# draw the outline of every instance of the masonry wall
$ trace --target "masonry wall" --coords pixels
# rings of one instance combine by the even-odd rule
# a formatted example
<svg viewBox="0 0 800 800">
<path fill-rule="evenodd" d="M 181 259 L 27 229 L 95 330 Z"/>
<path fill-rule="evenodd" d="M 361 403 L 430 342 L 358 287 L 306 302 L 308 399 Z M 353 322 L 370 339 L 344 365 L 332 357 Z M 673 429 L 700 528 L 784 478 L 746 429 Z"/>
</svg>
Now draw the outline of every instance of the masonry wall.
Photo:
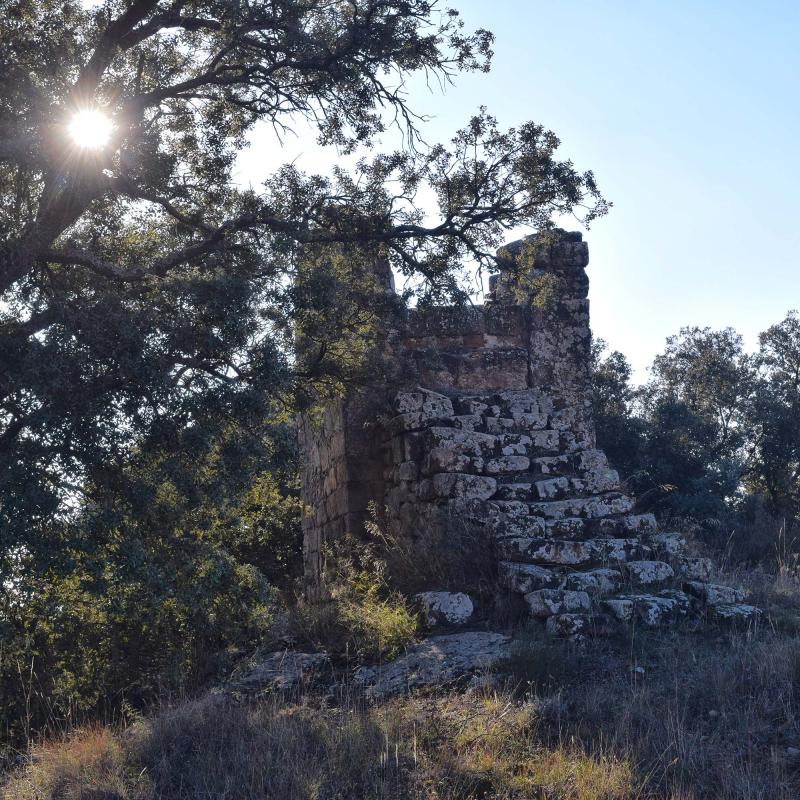
<svg viewBox="0 0 800 800">
<path fill-rule="evenodd" d="M 391 372 L 399 376 L 393 385 L 363 390 L 330 404 L 319 417 L 301 420 L 300 437 L 304 453 L 302 492 L 309 511 L 304 520 L 305 583 L 310 596 L 319 596 L 323 564 L 321 556 L 323 542 L 362 530 L 370 500 L 385 508 L 395 533 L 413 539 L 445 528 L 468 493 L 456 487 L 468 474 L 474 490 L 478 461 L 469 466 L 436 463 L 436 443 L 429 428 L 470 429 L 470 394 L 486 397 L 498 392 L 536 390 L 520 414 L 545 416 L 538 436 L 544 456 L 594 447 L 589 387 L 590 329 L 585 268 L 589 252 L 579 233 L 560 232 L 506 246 L 499 253 L 501 268 L 485 306 L 439 308 L 422 312 L 410 308 L 401 324 L 395 326 L 387 340 L 386 357 L 398 363 Z M 397 395 L 419 387 L 428 390 L 391 407 Z"/>
</svg>

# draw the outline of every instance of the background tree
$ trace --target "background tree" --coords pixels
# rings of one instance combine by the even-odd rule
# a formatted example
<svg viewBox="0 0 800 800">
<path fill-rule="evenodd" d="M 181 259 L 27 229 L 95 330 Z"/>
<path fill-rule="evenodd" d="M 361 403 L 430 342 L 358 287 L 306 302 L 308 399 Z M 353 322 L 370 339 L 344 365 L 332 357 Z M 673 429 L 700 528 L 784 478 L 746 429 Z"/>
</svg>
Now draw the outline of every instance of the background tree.
<svg viewBox="0 0 800 800">
<path fill-rule="evenodd" d="M 668 338 L 665 351 L 654 359 L 650 380 L 641 392 L 642 414 L 648 424 L 646 470 L 652 487 L 648 500 L 673 513 L 692 516 L 699 519 L 716 517 L 736 494 L 745 466 L 745 449 L 746 427 L 743 422 L 752 389 L 753 371 L 751 360 L 743 351 L 741 336 L 730 328 L 719 331 L 694 327 L 681 329 L 679 335 Z"/>
<path fill-rule="evenodd" d="M 593 341 L 591 350 L 593 407 L 597 435 L 599 446 L 604 449 L 610 461 L 634 490 L 641 478 L 640 473 L 645 467 L 644 453 L 646 425 L 644 420 L 635 414 L 638 389 L 632 384 L 632 368 L 626 357 L 619 351 L 608 351 L 607 342 L 598 338 Z"/>
<path fill-rule="evenodd" d="M 756 359 L 758 376 L 747 419 L 750 428 L 751 442 L 750 468 L 747 474 L 747 485 L 750 491 L 764 493 L 771 512 L 782 520 L 790 530 L 800 514 L 800 318 L 797 311 L 790 311 L 782 322 L 772 326 L 759 337 L 760 347 Z"/>
</svg>

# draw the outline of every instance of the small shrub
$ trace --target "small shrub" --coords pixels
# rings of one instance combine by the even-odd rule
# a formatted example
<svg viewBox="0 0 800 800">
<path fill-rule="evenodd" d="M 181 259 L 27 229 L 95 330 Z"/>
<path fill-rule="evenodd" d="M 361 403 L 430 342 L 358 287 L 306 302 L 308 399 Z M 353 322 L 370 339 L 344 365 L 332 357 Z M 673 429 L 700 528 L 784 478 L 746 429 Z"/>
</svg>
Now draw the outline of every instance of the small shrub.
<svg viewBox="0 0 800 800">
<path fill-rule="evenodd" d="M 387 585 L 385 561 L 378 555 L 374 544 L 359 542 L 353 537 L 347 537 L 326 551 L 325 587 L 328 595 L 324 603 L 317 604 L 299 603 L 296 610 L 301 636 L 335 655 L 353 657 L 359 660 L 390 659 L 394 657 L 413 641 L 419 628 L 419 619 L 404 596 Z"/>
</svg>

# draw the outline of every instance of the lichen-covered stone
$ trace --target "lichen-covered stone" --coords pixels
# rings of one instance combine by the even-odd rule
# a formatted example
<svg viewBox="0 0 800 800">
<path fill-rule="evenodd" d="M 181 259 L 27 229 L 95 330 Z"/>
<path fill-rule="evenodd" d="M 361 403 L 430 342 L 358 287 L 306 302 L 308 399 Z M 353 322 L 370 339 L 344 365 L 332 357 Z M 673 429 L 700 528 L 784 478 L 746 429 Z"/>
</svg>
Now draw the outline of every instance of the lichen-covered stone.
<svg viewBox="0 0 800 800">
<path fill-rule="evenodd" d="M 670 565 L 661 561 L 642 560 L 640 561 L 630 561 L 625 564 L 625 570 L 628 577 L 634 585 L 647 586 L 662 583 L 674 577 L 674 571 Z"/>
<path fill-rule="evenodd" d="M 324 653 L 305 653 L 289 650 L 284 650 L 267 655 L 248 667 L 242 674 L 233 678 L 229 684 L 230 688 L 240 691 L 270 690 L 283 691 L 293 689 L 302 683 L 311 680 L 320 673 L 330 668 L 329 657 Z"/>
<path fill-rule="evenodd" d="M 465 499 L 475 499 L 486 500 L 493 496 L 498 485 L 494 478 L 474 475 L 442 473 L 434 475 L 432 479 L 433 490 L 436 496 L 445 498 L 449 497 Z"/>
<path fill-rule="evenodd" d="M 684 589 L 690 594 L 699 599 L 709 606 L 736 604 L 742 603 L 745 598 L 745 592 L 741 590 L 731 587 L 717 584 L 713 584 L 700 581 L 687 581 L 684 585 Z"/>
<path fill-rule="evenodd" d="M 667 533 L 660 533 L 653 536 L 651 540 L 656 553 L 668 557 L 675 557 L 680 555 L 684 550 L 686 543 L 685 539 L 681 534 L 673 532 Z"/>
<path fill-rule="evenodd" d="M 612 514 L 624 514 L 632 508 L 632 501 L 627 496 L 615 493 L 610 493 L 586 498 L 573 498 L 548 502 L 531 503 L 531 512 L 536 515 L 554 519 L 561 519 L 567 517 L 599 518 Z"/>
<path fill-rule="evenodd" d="M 592 621 L 590 616 L 586 614 L 570 613 L 563 613 L 550 616 L 546 621 L 546 630 L 550 635 L 573 640 L 579 640 L 585 638 L 591 630 L 592 625 Z"/>
<path fill-rule="evenodd" d="M 540 499 L 552 499 L 562 497 L 566 495 L 570 488 L 570 479 L 563 477 L 557 477 L 535 482 L 536 496 Z"/>
<path fill-rule="evenodd" d="M 561 574 L 555 570 L 537 565 L 500 561 L 498 565 L 498 581 L 501 586 L 513 592 L 524 594 L 543 588 L 558 588 L 563 578 Z"/>
<path fill-rule="evenodd" d="M 708 557 L 692 557 L 684 556 L 679 559 L 677 566 L 677 570 L 679 575 L 687 580 L 705 582 L 709 581 L 712 576 L 714 569 L 713 562 Z"/>
<path fill-rule="evenodd" d="M 545 532 L 544 521 L 536 517 L 497 514 L 487 520 L 486 525 L 487 529 L 493 537 L 497 539 L 505 537 L 542 537 Z"/>
<path fill-rule="evenodd" d="M 530 464 L 529 458 L 525 456 L 513 455 L 507 455 L 496 458 L 487 460 L 484 466 L 484 471 L 490 475 L 506 473 L 522 472 L 528 469 Z"/>
<path fill-rule="evenodd" d="M 384 344 L 386 391 L 361 388 L 331 402 L 323 411 L 321 425 L 310 414 L 301 419 L 300 437 L 304 452 L 302 494 L 311 511 L 303 520 L 307 587 L 322 585 L 324 542 L 360 530 L 374 505 L 382 510 L 388 531 L 411 549 L 418 543 L 453 542 L 453 557 L 483 558 L 492 547 L 502 586 L 524 595 L 531 595 L 539 614 L 546 606 L 553 627 L 580 624 L 574 610 L 556 614 L 554 595 L 534 595 L 541 590 L 583 594 L 592 599 L 592 610 L 580 613 L 595 618 L 601 599 L 619 591 L 622 575 L 633 585 L 654 587 L 671 578 L 674 570 L 693 587 L 693 612 L 710 615 L 709 607 L 741 604 L 741 592 L 707 583 L 712 570 L 709 560 L 685 555 L 680 533 L 658 533 L 653 514 L 634 514 L 632 500 L 620 490 L 619 476 L 596 444 L 592 413 L 591 358 L 586 247 L 579 234 L 557 231 L 503 248 L 485 305 L 470 307 L 407 308 L 386 324 L 377 340 Z M 690 601 L 686 593 L 649 590 L 608 599 L 618 615 L 654 625 L 689 611 Z M 531 286 L 550 274 L 557 291 L 547 304 L 532 303 Z M 476 564 L 465 564 L 464 574 L 474 574 Z M 387 400 L 393 401 L 393 411 L 386 415 Z"/>
<path fill-rule="evenodd" d="M 591 601 L 587 592 L 558 589 L 539 589 L 525 594 L 524 598 L 532 616 L 544 618 L 556 614 L 583 612 L 588 612 L 591 608 Z"/>
<path fill-rule="evenodd" d="M 399 392 L 395 397 L 394 406 L 397 414 L 419 413 L 425 418 L 439 418 L 452 417 L 454 413 L 452 402 L 448 397 L 428 389 L 420 388 L 412 392 Z"/>
<path fill-rule="evenodd" d="M 597 558 L 597 550 L 588 542 L 558 541 L 541 538 L 521 537 L 510 537 L 498 540 L 495 544 L 495 551 L 499 559 L 521 562 L 560 565 L 578 565 L 590 563 Z"/>
<path fill-rule="evenodd" d="M 664 592 L 657 594 L 639 594 L 623 595 L 602 601 L 604 606 L 619 622 L 631 622 L 635 618 L 648 627 L 656 627 L 685 614 L 688 606 L 688 598 L 684 599 L 680 598 L 681 593 Z"/>
<path fill-rule="evenodd" d="M 622 584 L 623 578 L 622 573 L 618 570 L 607 568 L 600 568 L 591 570 L 570 573 L 565 577 L 563 588 L 571 590 L 583 591 L 592 596 L 611 594 L 619 589 Z"/>
<path fill-rule="evenodd" d="M 497 491 L 495 497 L 501 500 L 517 500 L 524 501 L 532 499 L 531 495 L 533 487 L 533 483 L 523 482 L 514 482 L 510 483 L 499 480 Z"/>
<path fill-rule="evenodd" d="M 462 625 L 467 623 L 473 614 L 474 606 L 470 596 L 461 592 L 429 591 L 416 594 L 414 598 L 421 606 L 426 621 L 429 626 L 434 626 L 442 624 L 457 625 Z"/>
<path fill-rule="evenodd" d="M 762 614 L 762 610 L 752 605 L 741 603 L 721 603 L 716 605 L 710 606 L 709 613 L 712 619 L 722 622 L 737 623 L 747 623 L 758 621 Z"/>
<path fill-rule="evenodd" d="M 456 634 L 429 637 L 411 648 L 404 655 L 392 662 L 379 666 L 362 666 L 355 672 L 354 681 L 357 686 L 363 687 L 367 696 L 374 699 L 400 694 L 428 685 L 441 685 L 486 670 L 509 655 L 511 640 L 509 636 L 491 632 L 464 632 Z"/>
<path fill-rule="evenodd" d="M 656 530 L 656 521 L 653 514 L 644 514 L 640 515 L 625 513 L 620 515 L 612 515 L 602 518 L 591 520 L 590 525 L 597 535 L 616 536 L 645 535 Z"/>
</svg>

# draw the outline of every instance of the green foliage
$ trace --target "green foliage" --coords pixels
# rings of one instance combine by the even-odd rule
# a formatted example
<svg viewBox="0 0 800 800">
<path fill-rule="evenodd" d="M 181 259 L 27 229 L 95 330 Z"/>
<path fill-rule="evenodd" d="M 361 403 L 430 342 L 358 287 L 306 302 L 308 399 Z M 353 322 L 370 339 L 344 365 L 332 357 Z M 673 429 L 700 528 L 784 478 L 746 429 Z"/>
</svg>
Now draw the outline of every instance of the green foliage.
<svg viewBox="0 0 800 800">
<path fill-rule="evenodd" d="M 460 294 L 456 274 L 467 257 L 494 269 L 493 251 L 510 226 L 542 227 L 557 213 L 584 210 L 589 219 L 606 210 L 593 177 L 556 158 L 557 137 L 532 122 L 504 132 L 482 108 L 446 145 L 423 146 L 402 86 L 416 71 L 448 81 L 459 71 L 488 69 L 492 37 L 486 30 L 467 33 L 458 14 L 424 0 L 357 0 L 351 3 L 283 0 L 259 4 L 110 0 L 91 10 L 69 1 L 0 0 L 0 375 L 0 496 L 3 500 L 3 553 L 18 545 L 32 547 L 70 500 L 73 488 L 95 479 L 147 437 L 166 439 L 215 415 L 239 418 L 245 409 L 295 392 L 313 395 L 316 381 L 327 391 L 364 376 L 377 296 L 363 277 L 378 260 L 409 276 L 424 301 Z M 281 166 L 258 190 L 242 189 L 233 174 L 236 157 L 257 123 L 281 133 L 301 123 L 346 153 L 360 146 L 366 154 L 350 172 L 335 166 L 330 177 L 304 174 L 296 165 Z M 71 140 L 68 126 L 76 111 L 97 109 L 114 122 L 108 145 L 92 151 Z M 393 115 L 407 134 L 407 149 L 387 154 L 367 153 Z M 297 361 L 292 354 L 298 328 L 311 348 Z M 418 198 L 437 198 L 438 219 Z"/>
<path fill-rule="evenodd" d="M 403 648 L 412 642 L 419 629 L 419 619 L 404 596 L 394 589 L 386 580 L 386 563 L 375 541 L 361 542 L 349 536 L 328 547 L 325 557 L 325 583 L 327 595 L 325 602 L 308 606 L 301 605 L 298 611 L 303 635 L 334 654 L 359 660 L 390 659 L 398 655 Z"/>
<path fill-rule="evenodd" d="M 748 411 L 747 420 L 753 431 L 753 451 L 752 466 L 747 475 L 747 483 L 751 491 L 761 492 L 767 497 L 771 512 L 788 523 L 800 516 L 800 315 L 792 310 L 782 322 L 771 327 L 760 335 L 760 348 L 756 359 L 758 374 L 754 395 Z"/>
<path fill-rule="evenodd" d="M 631 477 L 641 470 L 644 459 L 645 433 L 645 423 L 635 412 L 636 389 L 631 384 L 632 368 L 624 355 L 618 351 L 607 352 L 607 343 L 600 338 L 592 342 L 591 357 L 591 372 L 593 409 L 598 440 L 606 452 L 612 464 L 626 477 Z"/>
<path fill-rule="evenodd" d="M 43 727 L 60 728 L 100 713 L 113 713 L 123 701 L 139 707 L 165 691 L 192 691 L 228 668 L 234 655 L 269 639 L 275 610 L 281 604 L 272 586 L 299 572 L 301 505 L 296 495 L 294 441 L 283 426 L 261 427 L 260 436 L 227 423 L 213 435 L 188 428 L 181 437 L 133 453 L 122 472 L 85 487 L 85 501 L 78 515 L 48 527 L 48 547 L 16 551 L 9 578 L 13 591 L 4 594 L 0 606 L 0 722 L 12 742 Z"/>
<path fill-rule="evenodd" d="M 690 517 L 739 540 L 743 529 L 753 529 L 755 509 L 764 504 L 764 513 L 778 519 L 776 525 L 759 523 L 759 529 L 785 525 L 791 528 L 800 510 L 800 328 L 797 312 L 790 312 L 784 320 L 761 334 L 759 351 L 753 356 L 744 353 L 741 337 L 731 328 L 720 331 L 687 327 L 668 339 L 665 351 L 654 360 L 649 383 L 641 388 L 631 385 L 631 369 L 621 353 L 606 354 L 603 341 L 594 345 L 593 389 L 598 438 L 643 508 L 651 508 L 669 516 Z M 737 521 L 731 515 L 738 510 L 742 513 Z M 749 550 L 740 542 L 738 552 Z"/>
</svg>

